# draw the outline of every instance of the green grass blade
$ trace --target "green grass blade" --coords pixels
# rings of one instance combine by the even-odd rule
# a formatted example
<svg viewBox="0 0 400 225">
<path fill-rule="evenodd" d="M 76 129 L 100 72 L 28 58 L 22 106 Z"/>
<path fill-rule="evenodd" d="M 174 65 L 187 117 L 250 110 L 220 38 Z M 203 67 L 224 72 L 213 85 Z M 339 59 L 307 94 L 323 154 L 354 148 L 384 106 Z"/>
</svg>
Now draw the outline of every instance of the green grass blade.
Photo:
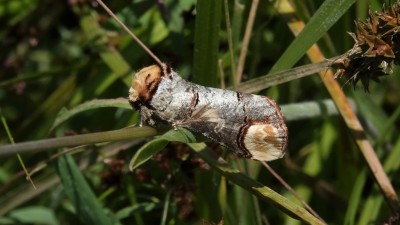
<svg viewBox="0 0 400 225">
<path fill-rule="evenodd" d="M 0 107 L 0 119 L 2 123 L 7 134 L 9 140 L 12 145 L 16 144 L 15 143 L 12 135 L 10 131 L 5 118 L 2 112 L 2 110 Z M 27 180 L 29 180 L 32 185 L 34 189 L 36 189 L 35 185 L 28 170 L 27 169 L 23 160 L 20 154 L 16 153 L 18 160 L 26 175 Z"/>
<path fill-rule="evenodd" d="M 56 167 L 65 191 L 67 195 L 73 203 L 75 207 L 76 212 L 80 219 L 84 224 L 95 225 L 109 225 L 113 224 L 112 219 L 106 214 L 104 209 L 101 204 L 97 199 L 86 180 L 71 156 L 69 155 L 64 155 L 57 160 Z"/>
<path fill-rule="evenodd" d="M 107 142 L 111 142 L 135 139 L 149 137 L 153 136 L 157 134 L 157 130 L 153 128 L 143 126 L 145 127 L 132 127 L 123 129 L 101 132 L 62 137 L 45 139 L 36 141 L 25 142 L 13 145 L 4 145 L 0 146 L 0 156 L 6 156 L 18 153 L 36 152 L 41 151 L 63 147 L 73 147 L 81 145 L 90 144 L 95 144 Z"/>
<path fill-rule="evenodd" d="M 165 148 L 168 142 L 175 141 L 186 143 L 191 143 L 196 141 L 194 135 L 186 129 L 179 129 L 175 130 L 171 130 L 164 134 L 148 142 L 143 146 L 139 149 L 133 157 L 129 164 L 129 169 L 132 171 L 149 160 L 153 155 Z"/>
<path fill-rule="evenodd" d="M 178 129 L 169 131 L 160 137 L 168 141 L 176 141 L 186 143 L 191 143 L 196 142 L 196 138 L 195 137 L 191 132 L 186 129 L 182 128 Z"/>
<path fill-rule="evenodd" d="M 326 0 L 318 9 L 310 20 L 301 32 L 291 44 L 275 64 L 270 71 L 270 73 L 274 73 L 283 70 L 291 68 L 306 52 L 310 47 L 314 44 L 334 25 L 344 13 L 346 13 L 350 6 L 354 4 L 356 0 L 343 0 L 339 1 L 335 0 Z"/>
<path fill-rule="evenodd" d="M 217 72 L 218 74 L 218 61 L 219 39 L 220 26 L 222 15 L 222 0 L 197 0 L 196 10 L 197 14 L 196 17 L 195 36 L 194 40 L 195 44 L 194 49 L 194 74 L 193 81 L 198 84 L 214 87 L 217 85 L 218 79 Z"/>
<path fill-rule="evenodd" d="M 277 72 L 272 74 L 271 73 L 266 75 L 260 76 L 256 78 L 243 82 L 239 84 L 236 90 L 240 92 L 253 93 L 260 91 L 264 89 L 295 80 L 308 76 L 318 73 L 318 72 L 326 70 L 331 63 L 330 59 L 322 62 L 300 66 L 295 68 Z"/>
<path fill-rule="evenodd" d="M 58 225 L 60 224 L 55 215 L 53 210 L 52 209 L 40 206 L 34 206 L 32 207 L 28 207 L 15 210 L 10 213 L 9 217 L 13 218 L 14 220 L 19 222 L 22 224 L 33 224 L 54 225 Z"/>
<path fill-rule="evenodd" d="M 164 139 L 160 138 L 156 138 L 156 139 L 149 141 L 138 150 L 131 160 L 129 164 L 129 170 L 132 171 L 134 170 L 146 162 L 151 159 L 152 156 L 160 151 L 165 148 L 168 143 L 168 141 Z"/>
<path fill-rule="evenodd" d="M 161 203 L 157 202 L 146 202 L 144 203 L 139 203 L 122 209 L 116 213 L 116 217 L 119 219 L 122 219 L 129 218 L 132 214 L 137 213 L 150 212 L 150 211 L 161 207 Z"/>
<path fill-rule="evenodd" d="M 123 98 L 120 98 L 116 99 L 97 99 L 86 102 L 79 105 L 70 110 L 66 110 L 65 108 L 59 112 L 58 116 L 57 117 L 50 130 L 51 131 L 62 123 L 66 121 L 72 117 L 82 112 L 89 110 L 97 109 L 101 108 L 110 107 L 121 108 L 132 109 L 132 108 L 128 103 L 127 99 Z"/>
<path fill-rule="evenodd" d="M 359 207 L 362 195 L 362 191 L 363 191 L 366 179 L 366 170 L 362 170 L 357 177 L 357 179 L 355 180 L 353 189 L 350 196 L 349 202 L 344 219 L 344 225 L 354 225 L 356 221 L 356 217 Z"/>
</svg>

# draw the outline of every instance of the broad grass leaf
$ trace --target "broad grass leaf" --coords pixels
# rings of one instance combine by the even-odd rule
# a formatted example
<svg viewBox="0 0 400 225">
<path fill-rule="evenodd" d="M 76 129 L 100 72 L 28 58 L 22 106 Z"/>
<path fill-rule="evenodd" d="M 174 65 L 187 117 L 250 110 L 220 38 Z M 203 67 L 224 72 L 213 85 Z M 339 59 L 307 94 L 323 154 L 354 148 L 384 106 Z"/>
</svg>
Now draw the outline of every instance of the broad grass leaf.
<svg viewBox="0 0 400 225">
<path fill-rule="evenodd" d="M 196 21 L 194 43 L 194 74 L 193 81 L 198 84 L 214 87 L 217 85 L 218 77 L 217 78 L 218 68 L 219 37 L 221 19 L 222 17 L 222 0 L 198 0 L 196 7 Z"/>
<path fill-rule="evenodd" d="M 14 223 L 17 221 L 23 224 L 32 224 L 53 225 L 58 225 L 60 224 L 57 219 L 52 209 L 40 206 L 35 206 L 33 207 L 29 207 L 17 209 L 10 212 L 9 217 L 13 218 L 14 219 Z"/>
<path fill-rule="evenodd" d="M 129 170 L 133 171 L 141 165 L 148 161 L 152 156 L 160 151 L 165 148 L 165 147 L 168 143 L 168 141 L 164 139 L 160 138 L 155 138 L 144 145 L 138 150 L 131 160 L 129 164 Z"/>
<path fill-rule="evenodd" d="M 169 142 L 174 141 L 186 143 L 191 143 L 196 141 L 195 137 L 191 132 L 183 128 L 175 130 L 171 130 L 160 136 L 150 141 L 140 148 L 133 157 L 129 164 L 129 168 L 131 171 L 135 169 L 149 160 L 152 156 L 160 151 L 165 148 L 165 147 Z"/>
<path fill-rule="evenodd" d="M 162 206 L 162 203 L 160 202 L 146 202 L 144 203 L 139 203 L 122 209 L 116 213 L 116 217 L 121 220 L 122 219 L 129 218 L 132 214 L 137 213 L 150 212 L 153 210 Z"/>
<path fill-rule="evenodd" d="M 57 117 L 50 130 L 51 131 L 58 126 L 72 117 L 82 112 L 89 110 L 103 108 L 109 107 L 122 108 L 131 109 L 131 108 L 128 103 L 127 105 L 127 100 L 123 98 L 119 98 L 115 99 L 97 99 L 86 102 L 79 105 L 69 110 L 65 108 L 62 108 L 57 116 Z"/>
<path fill-rule="evenodd" d="M 63 155 L 57 160 L 56 164 L 56 168 L 61 180 L 61 182 L 67 195 L 72 202 L 75 208 L 77 215 L 84 224 L 93 225 L 109 225 L 114 224 L 111 218 L 106 214 L 104 209 L 94 193 L 85 179 L 84 176 L 70 155 Z"/>
<path fill-rule="evenodd" d="M 298 61 L 314 43 L 316 43 L 341 17 L 341 16 L 347 12 L 351 5 L 355 4 L 355 0 L 344 0 L 340 1 L 334 0 L 326 0 L 318 9 L 304 28 L 287 49 L 275 64 L 270 71 L 270 73 L 274 73 L 283 70 L 288 69 L 295 65 Z"/>
</svg>

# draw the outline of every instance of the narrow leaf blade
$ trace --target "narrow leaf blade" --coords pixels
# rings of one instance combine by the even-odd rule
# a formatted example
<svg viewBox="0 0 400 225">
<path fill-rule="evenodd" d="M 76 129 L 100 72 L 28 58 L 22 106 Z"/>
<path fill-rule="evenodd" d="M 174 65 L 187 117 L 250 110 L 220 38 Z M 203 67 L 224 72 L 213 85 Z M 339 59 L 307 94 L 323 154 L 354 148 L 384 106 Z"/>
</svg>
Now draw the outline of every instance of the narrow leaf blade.
<svg viewBox="0 0 400 225">
<path fill-rule="evenodd" d="M 57 160 L 56 167 L 65 191 L 67 195 L 73 203 L 77 214 L 81 220 L 84 224 L 109 225 L 113 224 L 111 218 L 105 213 L 104 209 L 101 204 L 98 200 L 88 184 L 79 168 L 76 164 L 73 159 L 70 155 L 63 155 Z"/>
</svg>

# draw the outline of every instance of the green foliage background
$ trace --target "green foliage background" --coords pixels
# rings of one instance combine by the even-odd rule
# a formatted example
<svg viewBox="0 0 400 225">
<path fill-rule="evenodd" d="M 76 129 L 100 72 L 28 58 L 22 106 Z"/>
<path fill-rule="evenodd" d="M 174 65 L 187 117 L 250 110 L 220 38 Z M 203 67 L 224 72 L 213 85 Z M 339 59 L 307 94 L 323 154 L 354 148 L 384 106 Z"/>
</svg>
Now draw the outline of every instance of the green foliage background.
<svg viewBox="0 0 400 225">
<path fill-rule="evenodd" d="M 228 181 L 229 176 L 206 164 L 184 144 L 156 141 L 156 148 L 167 147 L 133 172 L 127 170 L 130 159 L 149 139 L 137 139 L 128 141 L 86 146 L 61 157 L 53 151 L 22 155 L 27 168 L 34 169 L 32 178 L 39 190 L 34 190 L 26 180 L 16 157 L 0 158 L 0 224 L 212 224 L 222 221 L 226 224 L 303 224 L 272 204 L 252 195 L 250 189 L 242 188 Z M 51 131 L 52 126 L 62 113 L 90 100 L 127 97 L 131 80 L 135 71 L 154 63 L 153 59 L 146 53 L 94 2 L 82 0 L 59 1 L 41 0 L 26 0 L 14 1 L 0 0 L 0 58 L 2 63 L 0 73 L 0 108 L 16 143 L 53 137 L 119 129 L 135 124 L 138 120 L 138 113 L 122 107 L 96 107 L 79 113 Z M 287 156 L 270 164 L 321 217 L 330 224 L 355 224 L 380 223 L 394 215 L 385 202 L 369 172 L 342 119 L 338 116 L 321 115 L 306 120 L 288 121 L 289 145 Z M 168 63 L 185 78 L 211 86 L 234 86 L 227 39 L 232 38 L 234 56 L 237 61 L 252 1 L 228 0 L 232 35 L 227 32 L 223 1 L 193 0 L 137 1 L 118 0 L 105 2 L 133 32 L 162 60 Z M 342 79 L 343 90 L 355 101 L 357 110 L 372 143 L 394 186 L 398 190 L 400 142 L 398 128 L 400 82 L 396 67 L 394 74 L 386 77 L 378 84 L 371 84 L 370 93 L 364 93 L 361 87 L 354 90 Z M 312 28 L 296 41 L 282 15 L 276 12 L 271 1 L 260 1 L 251 37 L 244 70 L 244 81 L 293 65 L 309 64 L 308 58 L 295 59 L 304 55 L 316 30 Z M 351 6 L 331 28 L 320 26 L 328 32 L 317 42 L 327 58 L 344 53 L 353 46 L 353 40 L 346 32 L 354 29 L 354 20 L 366 18 L 369 6 L 374 10 L 381 10 L 382 1 L 345 1 Z M 281 105 L 330 99 L 318 76 L 311 76 L 274 87 L 260 93 L 271 97 Z M 224 151 L 224 157 L 232 167 L 299 204 L 297 200 L 258 162 L 238 158 Z M 312 17 L 321 8 L 322 0 L 296 1 L 296 16 L 306 22 L 312 18 L 316 24 L 323 24 L 335 17 Z M 0 144 L 9 143 L 5 130 L 0 128 Z M 283 54 L 293 42 L 297 43 L 297 50 Z M 216 29 L 200 30 L 221 19 Z M 204 12 L 198 11 L 198 4 L 206 4 Z M 222 76 L 216 60 L 220 60 L 224 77 Z"/>
</svg>

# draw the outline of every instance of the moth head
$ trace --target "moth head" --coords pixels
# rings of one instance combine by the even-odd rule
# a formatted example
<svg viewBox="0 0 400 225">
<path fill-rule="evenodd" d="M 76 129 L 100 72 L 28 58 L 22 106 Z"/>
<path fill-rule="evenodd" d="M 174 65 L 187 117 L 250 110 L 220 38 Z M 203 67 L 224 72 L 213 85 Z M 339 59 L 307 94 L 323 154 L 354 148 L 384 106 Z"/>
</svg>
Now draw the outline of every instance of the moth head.
<svg viewBox="0 0 400 225">
<path fill-rule="evenodd" d="M 129 102 L 133 105 L 141 105 L 147 103 L 151 100 L 153 95 L 157 89 L 158 85 L 160 82 L 163 75 L 163 71 L 160 65 L 151 65 L 153 66 L 146 67 L 142 69 L 134 75 L 133 82 L 132 80 L 132 85 L 129 91 Z"/>
</svg>

